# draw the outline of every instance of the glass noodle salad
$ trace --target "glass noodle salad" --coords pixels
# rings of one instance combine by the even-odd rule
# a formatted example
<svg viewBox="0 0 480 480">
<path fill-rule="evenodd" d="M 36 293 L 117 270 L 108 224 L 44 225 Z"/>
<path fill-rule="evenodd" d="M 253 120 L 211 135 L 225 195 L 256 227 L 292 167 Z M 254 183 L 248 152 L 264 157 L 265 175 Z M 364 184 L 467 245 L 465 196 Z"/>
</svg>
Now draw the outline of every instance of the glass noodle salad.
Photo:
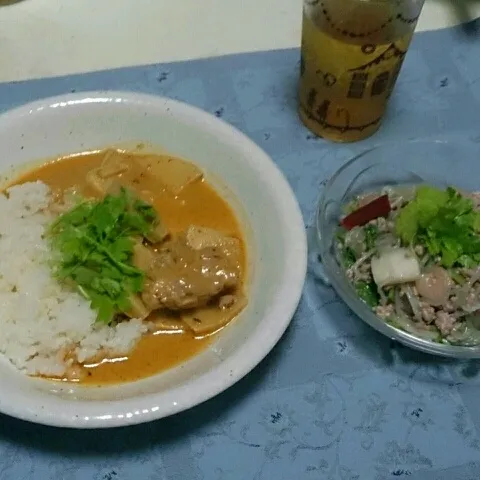
<svg viewBox="0 0 480 480">
<path fill-rule="evenodd" d="M 393 326 L 430 341 L 469 346 L 480 344 L 480 193 L 462 192 L 454 188 L 441 189 L 424 184 L 412 187 L 386 187 L 379 192 L 361 195 L 346 205 L 345 216 L 341 219 L 335 242 L 335 252 L 338 260 L 359 297 L 372 308 L 376 315 Z"/>
</svg>

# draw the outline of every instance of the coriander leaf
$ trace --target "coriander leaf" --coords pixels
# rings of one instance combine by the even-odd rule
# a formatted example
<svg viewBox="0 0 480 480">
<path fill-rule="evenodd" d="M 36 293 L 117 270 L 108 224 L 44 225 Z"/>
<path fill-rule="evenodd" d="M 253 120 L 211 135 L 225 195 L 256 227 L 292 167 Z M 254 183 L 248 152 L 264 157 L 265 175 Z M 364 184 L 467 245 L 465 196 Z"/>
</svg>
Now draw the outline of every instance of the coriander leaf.
<svg viewBox="0 0 480 480">
<path fill-rule="evenodd" d="M 371 307 L 376 307 L 379 303 L 379 296 L 377 287 L 374 282 L 368 282 L 360 281 L 355 284 L 355 288 L 358 295 L 364 302 Z"/>
<path fill-rule="evenodd" d="M 455 270 L 449 270 L 449 274 L 453 281 L 459 285 L 464 285 L 466 282 L 467 281 L 465 277 Z"/>
<path fill-rule="evenodd" d="M 126 312 L 130 310 L 131 308 L 131 304 L 130 297 L 124 296 L 123 296 L 119 298 L 117 306 L 122 312 Z"/>
<path fill-rule="evenodd" d="M 116 312 L 115 303 L 107 297 L 96 293 L 90 293 L 91 304 L 92 308 L 97 311 L 97 322 L 107 324 L 112 321 Z"/>
<path fill-rule="evenodd" d="M 473 228 L 475 232 L 480 233 L 480 211 L 475 211 L 475 215 L 473 219 Z"/>
<path fill-rule="evenodd" d="M 460 194 L 453 187 L 447 188 L 448 202 L 448 206 L 450 210 L 455 211 L 456 215 L 460 215 L 471 212 L 473 208 L 473 203 L 471 199 Z"/>
<path fill-rule="evenodd" d="M 457 259 L 457 263 L 461 266 L 465 268 L 471 269 L 476 267 L 478 263 L 475 259 L 468 255 L 462 255 Z"/>
<path fill-rule="evenodd" d="M 390 302 L 394 303 L 395 301 L 395 288 L 390 288 L 387 293 L 387 298 Z"/>
<path fill-rule="evenodd" d="M 82 295 L 90 300 L 92 308 L 97 310 L 97 322 L 110 323 L 117 313 L 128 311 L 132 296 L 143 291 L 145 274 L 132 264 L 134 242 L 131 237 L 144 236 L 153 230 L 158 218 L 153 207 L 137 199 L 128 190 L 122 189 L 118 195 L 108 195 L 100 201 L 84 201 L 58 217 L 51 225 L 48 234 L 54 259 L 52 267 L 57 279 L 75 284 Z"/>
<path fill-rule="evenodd" d="M 430 255 L 435 256 L 441 254 L 441 244 L 440 240 L 436 236 L 436 235 L 432 233 L 426 232 L 426 234 L 420 234 L 418 237 L 420 243 L 425 245 Z"/>
<path fill-rule="evenodd" d="M 425 227 L 437 215 L 440 208 L 445 205 L 450 195 L 446 192 L 434 187 L 423 185 L 418 188 L 416 193 L 417 213 L 418 223 L 421 227 Z"/>
<path fill-rule="evenodd" d="M 137 199 L 134 203 L 134 210 L 140 214 L 147 222 L 156 220 L 157 216 L 155 209 L 149 204 L 141 200 Z"/>
<path fill-rule="evenodd" d="M 459 194 L 454 188 L 449 188 L 445 191 L 432 187 L 423 186 L 418 188 L 415 198 L 402 209 L 397 218 L 395 228 L 402 241 L 407 244 L 411 244 L 415 239 L 426 247 L 428 252 L 432 256 L 440 256 L 443 266 L 448 267 L 462 263 L 461 257 L 465 263 L 465 255 L 472 257 L 480 252 L 480 237 L 476 231 L 480 226 L 479 213 L 473 210 L 473 204 L 472 200 Z"/>
<path fill-rule="evenodd" d="M 447 267 L 451 267 L 462 254 L 463 250 L 462 245 L 453 238 L 445 236 L 442 241 L 441 252 L 442 250 L 441 256 L 443 265 Z"/>
<path fill-rule="evenodd" d="M 343 228 L 338 228 L 335 233 L 335 237 L 337 241 L 342 243 L 343 245 L 345 242 L 345 240 L 347 231 Z"/>
<path fill-rule="evenodd" d="M 418 229 L 418 209 L 417 204 L 412 201 L 402 208 L 396 220 L 395 225 L 395 229 L 396 233 L 405 244 L 409 244 L 413 243 L 416 234 Z"/>
<path fill-rule="evenodd" d="M 75 279 L 76 282 L 80 284 L 92 284 L 97 276 L 97 272 L 94 270 L 86 267 L 82 265 L 73 268 L 75 269 L 67 275 Z"/>
<path fill-rule="evenodd" d="M 356 260 L 356 256 L 353 250 L 349 247 L 345 247 L 342 251 L 342 262 L 345 268 L 349 268 L 354 264 Z"/>
<path fill-rule="evenodd" d="M 478 235 L 471 235 L 469 236 L 464 238 L 463 245 L 464 251 L 469 254 L 478 259 L 480 255 L 480 236 Z"/>
<path fill-rule="evenodd" d="M 370 224 L 366 226 L 365 226 L 364 230 L 366 247 L 367 251 L 373 249 L 375 246 L 379 233 L 378 227 L 375 225 Z"/>
<path fill-rule="evenodd" d="M 124 214 L 123 221 L 127 232 L 138 232 L 143 235 L 147 234 L 151 229 L 153 222 L 149 223 L 140 215 L 132 211 L 133 212 L 127 212 Z"/>
<path fill-rule="evenodd" d="M 396 222 L 396 231 L 404 243 L 410 244 L 412 243 L 419 227 L 425 227 L 435 218 L 438 213 L 439 209 L 447 203 L 449 197 L 448 193 L 437 188 L 429 186 L 423 185 L 417 188 L 415 198 L 404 207 L 401 210 Z"/>
<path fill-rule="evenodd" d="M 129 283 L 131 290 L 135 293 L 139 293 L 143 291 L 144 278 L 143 274 L 142 276 L 134 276 L 129 278 Z"/>
<path fill-rule="evenodd" d="M 88 203 L 80 203 L 75 207 L 62 215 L 52 224 L 51 229 L 53 230 L 61 223 L 68 223 L 74 226 L 82 225 L 85 221 L 85 220 L 89 215 L 91 211 L 92 205 Z"/>
<path fill-rule="evenodd" d="M 110 250 L 112 254 L 117 260 L 121 262 L 125 262 L 130 259 L 133 249 L 133 242 L 131 238 L 125 237 L 120 237 L 115 239 L 110 246 Z"/>
</svg>

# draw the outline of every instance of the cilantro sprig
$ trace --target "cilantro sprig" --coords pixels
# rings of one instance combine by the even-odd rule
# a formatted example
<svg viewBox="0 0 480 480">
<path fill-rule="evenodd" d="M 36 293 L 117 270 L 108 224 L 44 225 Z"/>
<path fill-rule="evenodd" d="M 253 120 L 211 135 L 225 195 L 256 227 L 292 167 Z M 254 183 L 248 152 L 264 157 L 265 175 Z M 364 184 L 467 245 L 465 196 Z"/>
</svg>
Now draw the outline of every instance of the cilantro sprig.
<svg viewBox="0 0 480 480">
<path fill-rule="evenodd" d="M 122 189 L 118 195 L 107 195 L 104 199 L 97 201 L 91 200 L 82 202 L 57 218 L 48 231 L 51 248 L 54 253 L 53 270 L 58 280 L 73 283 L 78 289 L 91 303 L 92 308 L 97 311 L 97 322 L 110 323 L 117 313 L 130 310 L 132 296 L 143 291 L 145 273 L 132 264 L 134 242 L 132 236 L 147 236 L 153 229 L 158 220 L 156 212 L 152 206 L 136 198 L 127 189 Z"/>
<path fill-rule="evenodd" d="M 364 227 L 365 238 L 365 242 L 367 251 L 368 251 L 374 248 L 376 242 L 379 235 L 379 230 L 377 226 L 375 225 L 369 224 Z"/>
<path fill-rule="evenodd" d="M 431 256 L 440 256 L 443 265 L 448 268 L 457 265 L 467 267 L 480 264 L 480 212 L 474 210 L 472 200 L 460 194 L 453 188 L 443 190 L 429 186 L 422 186 L 417 189 L 415 198 L 402 209 L 396 220 L 396 232 L 405 244 L 418 243 L 424 245 Z"/>
<path fill-rule="evenodd" d="M 379 304 L 379 296 L 378 289 L 376 285 L 373 281 L 369 282 L 362 281 L 358 281 L 355 285 L 356 292 L 363 301 L 368 305 L 373 308 Z"/>
</svg>

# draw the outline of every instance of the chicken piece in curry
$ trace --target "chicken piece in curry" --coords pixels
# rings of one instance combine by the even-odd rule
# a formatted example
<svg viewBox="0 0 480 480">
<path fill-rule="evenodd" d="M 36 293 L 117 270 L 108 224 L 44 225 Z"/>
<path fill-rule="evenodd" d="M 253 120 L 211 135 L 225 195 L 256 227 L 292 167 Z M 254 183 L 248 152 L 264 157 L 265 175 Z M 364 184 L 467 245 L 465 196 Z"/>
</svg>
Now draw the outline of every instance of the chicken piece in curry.
<svg viewBox="0 0 480 480">
<path fill-rule="evenodd" d="M 140 291 L 130 294 L 127 308 L 117 310 L 112 321 L 118 322 L 130 317 L 142 319 L 148 326 L 149 333 L 144 335 L 132 352 L 126 357 L 112 358 L 107 355 L 87 364 L 72 366 L 73 376 L 62 380 L 74 380 L 92 384 L 124 382 L 146 377 L 175 365 L 198 353 L 208 345 L 219 331 L 239 314 L 247 304 L 245 292 L 246 266 L 245 244 L 240 226 L 231 208 L 207 182 L 201 170 L 195 164 L 170 156 L 109 149 L 57 159 L 29 172 L 21 178 L 21 182 L 40 180 L 51 187 L 54 200 L 50 207 L 53 212 L 60 215 L 69 211 L 80 196 L 84 198 L 100 199 L 127 191 L 156 211 L 156 218 L 152 228 L 144 235 L 138 234 L 131 238 L 133 245 L 132 266 L 143 273 L 143 285 Z"/>
</svg>

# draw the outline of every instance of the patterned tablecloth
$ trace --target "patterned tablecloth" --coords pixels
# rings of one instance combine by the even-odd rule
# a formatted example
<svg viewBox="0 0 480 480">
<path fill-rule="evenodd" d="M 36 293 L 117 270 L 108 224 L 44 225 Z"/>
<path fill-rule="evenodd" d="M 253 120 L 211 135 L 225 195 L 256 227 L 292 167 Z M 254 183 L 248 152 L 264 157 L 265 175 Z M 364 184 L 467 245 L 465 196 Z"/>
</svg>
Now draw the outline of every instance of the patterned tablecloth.
<svg viewBox="0 0 480 480">
<path fill-rule="evenodd" d="M 480 363 L 444 360 L 424 355 L 395 344 L 362 324 L 342 303 L 333 292 L 322 286 L 309 274 L 300 307 L 283 339 L 265 361 L 241 382 L 209 402 L 177 416 L 140 426 L 106 431 L 74 431 L 37 426 L 6 417 L 0 417 L 0 479 L 105 480 L 289 480 L 293 479 L 364 480 L 386 480 L 406 477 L 410 480 L 472 480 L 480 478 Z M 99 89 L 126 89 L 170 96 L 198 106 L 237 126 L 265 149 L 285 173 L 299 199 L 306 224 L 311 222 L 320 186 L 348 157 L 372 144 L 411 138 L 456 136 L 467 142 L 478 142 L 480 159 L 480 21 L 460 28 L 418 34 L 407 57 L 382 130 L 372 138 L 362 143 L 342 146 L 324 142 L 310 134 L 297 120 L 295 91 L 299 56 L 298 50 L 277 51 L 163 65 L 154 65 L 59 78 L 0 85 L 0 110 L 38 98 L 66 92 Z"/>
</svg>

